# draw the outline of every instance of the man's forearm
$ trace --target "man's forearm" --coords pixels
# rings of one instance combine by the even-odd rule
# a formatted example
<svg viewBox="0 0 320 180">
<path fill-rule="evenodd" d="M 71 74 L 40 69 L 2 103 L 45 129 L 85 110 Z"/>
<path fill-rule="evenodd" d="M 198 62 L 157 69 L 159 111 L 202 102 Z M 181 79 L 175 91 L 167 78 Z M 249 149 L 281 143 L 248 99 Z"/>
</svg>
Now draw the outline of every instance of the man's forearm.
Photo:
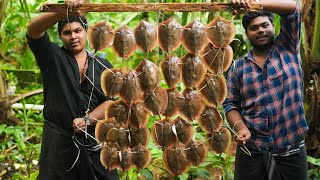
<svg viewBox="0 0 320 180">
<path fill-rule="evenodd" d="M 297 3 L 295 0 L 259 0 L 260 4 L 261 2 L 263 6 L 263 10 L 269 12 L 275 13 L 281 15 L 293 14 L 294 10 L 295 11 Z"/>
<path fill-rule="evenodd" d="M 33 39 L 37 39 L 43 36 L 45 32 L 46 31 L 53 26 L 60 20 L 65 17 L 65 13 L 61 13 L 52 12 L 48 13 L 45 13 L 38 16 L 34 18 L 29 22 L 28 27 L 27 33 L 29 37 Z"/>
<path fill-rule="evenodd" d="M 90 118 L 91 116 L 90 120 L 92 125 L 96 124 L 97 122 L 96 120 L 99 120 L 101 120 L 105 118 L 105 111 L 107 106 L 113 101 L 110 100 L 109 100 L 105 101 L 105 102 L 101 104 L 97 107 L 91 112 L 89 114 Z M 93 120 L 94 119 L 92 118 L 97 119 L 95 120 Z"/>
<path fill-rule="evenodd" d="M 242 127 L 246 125 L 244 124 L 242 116 L 238 110 L 233 109 L 233 110 L 228 111 L 226 115 L 227 120 L 231 127 L 236 132 Z"/>
</svg>

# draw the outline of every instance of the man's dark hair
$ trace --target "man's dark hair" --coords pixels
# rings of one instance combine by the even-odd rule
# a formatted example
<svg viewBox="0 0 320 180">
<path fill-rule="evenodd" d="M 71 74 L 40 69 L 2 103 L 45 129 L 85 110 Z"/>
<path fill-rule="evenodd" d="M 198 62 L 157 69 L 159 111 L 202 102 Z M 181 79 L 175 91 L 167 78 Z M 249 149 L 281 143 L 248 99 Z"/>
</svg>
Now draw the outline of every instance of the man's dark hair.
<svg viewBox="0 0 320 180">
<path fill-rule="evenodd" d="M 69 16 L 68 19 L 66 18 L 61 19 L 58 23 L 58 27 L 59 37 L 61 34 L 62 29 L 65 24 L 75 22 L 79 22 L 84 29 L 87 29 L 88 25 L 87 27 L 87 19 L 83 16 Z"/>
<path fill-rule="evenodd" d="M 258 12 L 249 12 L 244 15 L 242 19 L 242 24 L 244 29 L 247 30 L 247 28 L 252 20 L 257 17 L 262 16 L 267 16 L 271 23 L 273 24 L 274 16 L 272 13 L 268 12 L 260 11 L 256 11 Z"/>
</svg>

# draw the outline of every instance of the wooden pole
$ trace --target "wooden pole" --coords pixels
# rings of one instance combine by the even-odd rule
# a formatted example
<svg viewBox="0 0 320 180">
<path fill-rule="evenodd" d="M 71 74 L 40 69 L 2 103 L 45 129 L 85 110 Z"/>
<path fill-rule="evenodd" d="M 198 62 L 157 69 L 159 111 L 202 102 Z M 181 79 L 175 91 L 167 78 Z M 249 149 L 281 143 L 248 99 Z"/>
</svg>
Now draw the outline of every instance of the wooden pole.
<svg viewBox="0 0 320 180">
<path fill-rule="evenodd" d="M 223 11 L 231 11 L 232 9 L 228 3 L 224 2 L 217 3 L 215 2 L 210 3 L 110 3 L 84 4 L 78 8 L 82 13 L 89 12 L 200 12 Z M 67 8 L 65 4 L 47 4 L 42 6 L 41 12 L 65 12 Z M 262 4 L 256 3 L 251 3 L 250 11 L 258 11 L 263 9 Z"/>
</svg>

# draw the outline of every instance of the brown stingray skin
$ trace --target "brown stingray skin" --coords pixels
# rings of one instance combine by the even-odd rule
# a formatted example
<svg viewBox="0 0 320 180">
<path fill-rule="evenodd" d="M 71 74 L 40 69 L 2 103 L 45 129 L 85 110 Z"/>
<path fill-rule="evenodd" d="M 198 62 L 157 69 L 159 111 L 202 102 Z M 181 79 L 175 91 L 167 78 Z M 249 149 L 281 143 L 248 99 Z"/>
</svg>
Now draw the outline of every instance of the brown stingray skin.
<svg viewBox="0 0 320 180">
<path fill-rule="evenodd" d="M 173 54 L 164 59 L 160 62 L 160 68 L 162 72 L 164 79 L 167 85 L 171 88 L 176 86 L 181 81 L 182 77 L 182 63 L 178 56 L 175 55 L 177 54 Z"/>
<path fill-rule="evenodd" d="M 102 74 L 101 75 L 101 87 L 105 95 L 110 97 L 113 98 L 117 98 L 119 95 L 124 81 L 123 77 L 123 73 L 121 69 L 114 69 L 110 70 L 104 70 Z"/>
<path fill-rule="evenodd" d="M 216 153 L 221 154 L 221 153 L 226 151 L 229 146 L 231 142 L 231 132 L 226 128 L 220 128 L 222 129 L 218 132 L 215 132 L 211 134 L 207 134 L 206 137 L 206 138 L 210 140 L 206 141 L 208 142 L 208 146 L 210 147 L 210 150 Z"/>
<path fill-rule="evenodd" d="M 118 101 L 114 101 L 108 104 L 105 111 L 105 117 L 106 119 L 111 118 L 115 118 L 115 119 L 118 123 L 122 123 L 127 126 L 128 124 L 128 118 L 129 108 L 127 104 L 121 100 L 116 100 Z"/>
<path fill-rule="evenodd" d="M 216 48 L 226 47 L 228 45 L 232 42 L 235 36 L 236 30 L 235 25 L 230 21 L 220 16 L 218 16 L 210 22 L 207 26 L 206 28 L 207 36 L 209 40 L 213 45 Z"/>
<path fill-rule="evenodd" d="M 225 46 L 227 47 L 221 48 L 214 48 L 212 44 L 210 43 L 208 43 L 201 51 L 200 55 L 203 61 L 206 65 L 207 69 L 213 74 L 220 74 L 227 71 L 232 63 L 233 57 L 233 50 L 230 45 Z"/>
<path fill-rule="evenodd" d="M 202 81 L 206 74 L 207 70 L 205 65 L 201 60 L 199 56 L 195 56 L 189 53 L 188 53 L 182 57 L 181 60 L 183 64 L 182 67 L 182 81 L 185 85 L 187 87 L 195 87 Z"/>
<path fill-rule="evenodd" d="M 177 115 L 180 111 L 183 106 L 184 106 L 185 102 L 185 97 L 175 88 L 169 88 L 171 89 L 166 89 L 168 98 L 168 104 L 165 113 L 163 115 L 167 117 L 171 117 Z"/>
<path fill-rule="evenodd" d="M 150 133 L 148 127 L 143 127 L 145 128 L 130 128 L 130 140 L 131 138 L 130 147 L 132 148 L 140 144 L 144 145 L 142 146 L 147 146 L 149 141 L 150 135 Z"/>
<path fill-rule="evenodd" d="M 119 155 L 120 147 L 116 144 L 113 145 L 109 147 L 107 146 L 103 146 L 101 151 L 100 156 L 101 164 L 109 171 L 110 171 L 119 167 L 120 163 Z"/>
<path fill-rule="evenodd" d="M 186 147 L 186 156 L 188 160 L 191 164 L 195 166 L 199 166 L 200 164 L 205 162 L 207 158 L 207 155 L 208 151 L 206 145 L 200 141 L 194 140 L 196 141 L 191 141 Z"/>
<path fill-rule="evenodd" d="M 177 49 L 181 44 L 181 32 L 182 26 L 171 17 L 163 22 L 158 24 L 158 41 L 159 45 L 162 50 L 167 52 L 171 52 Z"/>
<path fill-rule="evenodd" d="M 130 149 L 128 148 L 125 148 L 121 149 L 121 155 L 119 155 L 120 162 L 119 166 L 122 171 L 127 171 L 131 169 L 133 165 L 132 162 L 132 158 L 133 154 L 132 154 Z"/>
<path fill-rule="evenodd" d="M 106 144 L 106 136 L 109 130 L 117 125 L 118 122 L 114 119 L 116 118 L 109 118 L 107 119 L 101 120 L 96 123 L 95 130 L 95 137 L 98 143 Z"/>
<path fill-rule="evenodd" d="M 200 23 L 199 21 L 195 20 L 184 26 L 184 27 L 182 31 L 182 44 L 188 52 L 197 55 L 206 43 L 208 42 L 206 33 L 205 26 Z"/>
<path fill-rule="evenodd" d="M 130 146 L 129 138 L 129 130 L 121 126 L 119 127 L 111 128 L 108 132 L 106 136 L 106 139 L 108 143 L 117 143 L 122 149 L 127 148 Z"/>
<path fill-rule="evenodd" d="M 130 69 L 129 72 L 124 75 L 124 82 L 120 92 L 120 96 L 122 100 L 128 104 L 130 109 L 133 103 L 137 103 L 141 98 L 143 94 L 143 92 L 141 89 L 137 73 L 135 70 Z"/>
<path fill-rule="evenodd" d="M 115 37 L 115 33 L 111 26 L 105 21 L 101 21 L 88 28 L 88 39 L 90 46 L 90 48 L 95 50 L 95 52 L 105 49 L 111 46 L 113 43 Z"/>
<path fill-rule="evenodd" d="M 147 111 L 142 103 L 138 104 L 133 104 L 131 108 L 131 115 L 129 119 L 129 127 L 138 128 L 142 128 L 146 126 L 148 122 L 150 115 L 151 114 Z"/>
<path fill-rule="evenodd" d="M 143 59 L 138 65 L 135 70 L 138 74 L 139 82 L 142 89 L 145 93 L 150 93 L 154 92 L 155 88 L 160 84 L 161 77 L 160 70 L 157 65 L 156 65 L 152 62 L 146 59 Z"/>
<path fill-rule="evenodd" d="M 169 120 L 168 118 L 165 119 L 156 121 L 152 127 L 152 137 L 154 142 L 163 149 L 169 148 L 175 145 L 178 141 L 175 134 L 174 134 L 172 130 L 172 126 L 174 125 L 174 122 Z"/>
<path fill-rule="evenodd" d="M 138 169 L 143 169 L 147 167 L 151 161 L 151 153 L 149 149 L 144 146 L 140 144 L 131 149 L 131 151 L 133 154 L 133 155 L 131 159 L 133 165 Z"/>
<path fill-rule="evenodd" d="M 144 95 L 144 104 L 146 109 L 150 111 L 153 116 L 158 115 L 160 118 L 160 114 L 164 114 L 164 113 L 166 110 L 168 103 L 168 99 L 166 90 L 160 86 L 157 86 L 153 93 L 147 94 Z"/>
<path fill-rule="evenodd" d="M 204 102 L 203 102 L 199 92 L 195 90 L 192 90 L 188 88 L 186 88 L 183 92 L 184 97 L 185 95 L 185 103 L 179 114 L 182 118 L 187 120 L 190 121 L 196 120 L 200 115 L 205 107 L 205 106 Z"/>
<path fill-rule="evenodd" d="M 151 52 L 157 45 L 157 26 L 150 23 L 146 21 L 142 20 L 140 22 L 134 30 L 135 41 L 138 48 L 144 52 Z"/>
<path fill-rule="evenodd" d="M 176 175 L 181 175 L 185 173 L 189 170 L 190 166 L 190 164 L 186 157 L 185 150 L 186 149 L 184 145 L 183 144 L 179 144 L 179 146 L 177 145 L 171 148 L 164 150 L 163 157 L 164 162 L 166 167 L 170 172 L 172 174 L 178 176 Z"/>
<path fill-rule="evenodd" d="M 198 123 L 204 132 L 212 134 L 213 132 L 217 131 L 222 128 L 223 121 L 222 117 L 217 108 L 206 106 L 205 110 L 203 112 L 199 117 L 197 121 L 198 121 Z"/>
<path fill-rule="evenodd" d="M 206 100 L 209 105 L 214 106 L 220 105 L 225 100 L 227 95 L 227 91 L 226 80 L 223 75 L 211 75 L 207 74 L 206 78 L 199 84 L 197 88 L 198 88 L 202 97 Z"/>
<path fill-rule="evenodd" d="M 115 31 L 115 36 L 113 46 L 114 50 L 117 54 L 120 57 L 127 58 L 131 56 L 135 51 L 137 47 L 136 47 L 134 35 L 132 31 L 128 26 L 124 25 L 120 27 Z"/>
<path fill-rule="evenodd" d="M 194 130 L 192 124 L 189 123 L 189 121 L 187 121 L 178 116 L 174 121 L 175 126 L 177 135 L 179 141 L 185 145 L 189 143 L 191 141 L 194 134 Z"/>
</svg>

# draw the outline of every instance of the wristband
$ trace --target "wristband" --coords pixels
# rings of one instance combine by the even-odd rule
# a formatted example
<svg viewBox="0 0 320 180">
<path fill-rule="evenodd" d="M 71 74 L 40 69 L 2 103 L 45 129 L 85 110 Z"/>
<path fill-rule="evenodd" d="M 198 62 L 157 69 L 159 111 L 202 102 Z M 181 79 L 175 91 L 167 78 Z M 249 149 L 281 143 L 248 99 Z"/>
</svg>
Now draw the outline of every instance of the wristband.
<svg viewBox="0 0 320 180">
<path fill-rule="evenodd" d="M 234 128 L 235 128 L 236 124 L 241 121 L 243 120 L 241 119 L 239 120 L 237 120 L 233 125 L 232 129 L 236 132 Z"/>
<path fill-rule="evenodd" d="M 92 124 L 91 123 L 90 117 L 87 115 L 86 115 L 82 118 L 85 120 L 85 124 L 88 125 Z"/>
</svg>

